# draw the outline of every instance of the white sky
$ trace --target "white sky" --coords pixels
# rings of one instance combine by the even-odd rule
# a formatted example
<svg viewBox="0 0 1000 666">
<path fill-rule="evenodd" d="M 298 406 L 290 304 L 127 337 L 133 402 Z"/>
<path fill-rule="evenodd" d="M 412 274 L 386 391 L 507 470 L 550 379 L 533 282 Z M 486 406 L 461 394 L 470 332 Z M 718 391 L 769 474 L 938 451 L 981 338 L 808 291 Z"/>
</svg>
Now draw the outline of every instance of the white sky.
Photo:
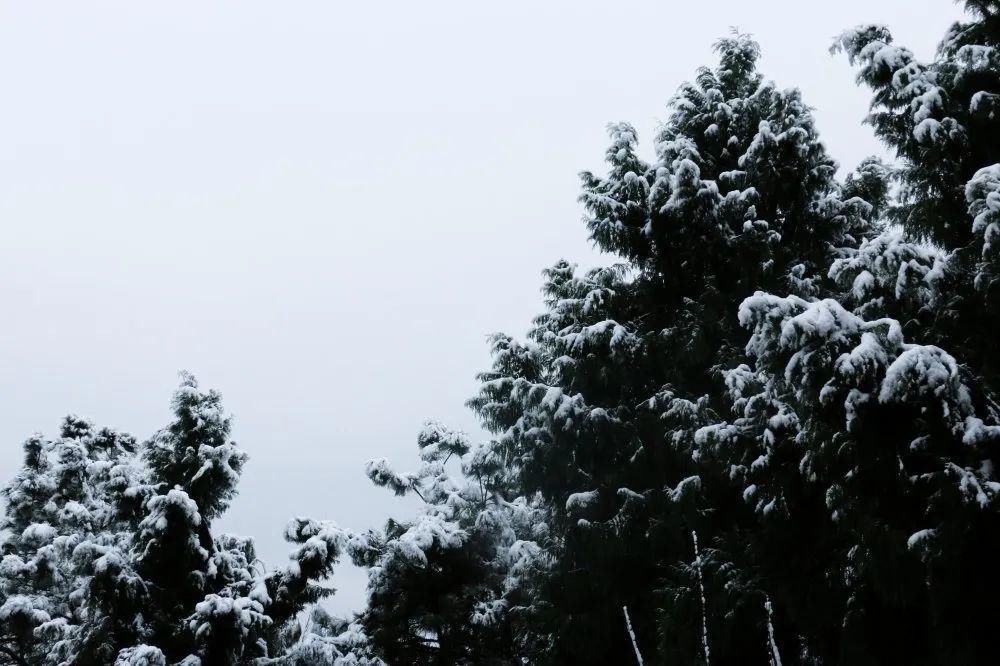
<svg viewBox="0 0 1000 666">
<path fill-rule="evenodd" d="M 608 121 L 629 120 L 639 128 L 645 151 L 670 94 L 701 65 L 713 63 L 710 45 L 733 25 L 756 36 L 764 48 L 763 71 L 781 86 L 801 86 L 831 153 L 848 169 L 879 148 L 862 121 L 869 99 L 845 59 L 826 52 L 836 33 L 857 23 L 887 22 L 899 41 L 926 58 L 959 9 L 947 0 L 788 0 L 500 2 L 358 2 L 312 1 L 30 2 L 0 2 L 0 361 L 0 479 L 10 478 L 20 461 L 22 440 L 36 430 L 55 435 L 60 418 L 71 411 L 145 438 L 169 419 L 168 404 L 180 368 L 222 392 L 235 420 L 235 438 L 251 454 L 238 499 L 223 522 L 226 529 L 255 536 L 265 561 L 279 564 L 289 549 L 279 535 L 292 515 L 310 515 L 357 528 L 373 526 L 408 507 L 364 479 L 363 461 L 383 454 L 405 469 L 415 461 L 415 433 L 429 417 L 475 432 L 475 421 L 462 405 L 474 388 L 473 374 L 488 364 L 485 335 L 498 329 L 520 334 L 540 307 L 540 270 L 562 257 L 594 264 L 580 219 L 577 171 L 601 169 Z M 344 566 L 335 579 L 338 611 L 363 604 L 363 573 Z"/>
</svg>

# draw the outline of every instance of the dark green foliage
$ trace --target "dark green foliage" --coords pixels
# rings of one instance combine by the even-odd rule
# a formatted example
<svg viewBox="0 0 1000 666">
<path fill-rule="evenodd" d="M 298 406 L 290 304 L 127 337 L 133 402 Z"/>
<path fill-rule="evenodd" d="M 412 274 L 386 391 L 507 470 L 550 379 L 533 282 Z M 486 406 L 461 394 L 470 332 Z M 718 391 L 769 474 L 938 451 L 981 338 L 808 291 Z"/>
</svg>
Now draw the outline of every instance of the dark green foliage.
<svg viewBox="0 0 1000 666">
<path fill-rule="evenodd" d="M 647 165 L 636 157 L 636 132 L 626 124 L 612 125 L 607 177 L 582 174 L 591 240 L 602 250 L 619 255 L 626 263 L 580 275 L 564 262 L 546 271 L 545 293 L 548 311 L 537 319 L 526 345 L 498 335 L 494 343 L 495 368 L 481 376 L 481 393 L 469 403 L 490 430 L 514 475 L 512 493 L 541 495 L 550 504 L 554 566 L 541 585 L 540 631 L 553 638 L 549 651 L 531 658 L 558 663 L 620 663 L 632 651 L 621 608 L 626 605 L 647 658 L 656 661 L 660 644 L 663 659 L 686 662 L 696 659 L 702 644 L 688 613 L 660 612 L 667 598 L 690 606 L 690 577 L 681 571 L 692 558 L 691 528 L 717 533 L 721 523 L 750 515 L 738 494 L 729 488 L 725 470 L 699 459 L 693 434 L 726 405 L 718 372 L 743 359 L 743 337 L 736 314 L 741 299 L 759 289 L 793 290 L 808 296 L 824 288 L 828 263 L 857 244 L 867 228 L 872 206 L 854 197 L 870 191 L 884 204 L 885 190 L 872 163 L 856 178 L 846 199 L 833 179 L 834 166 L 817 138 L 811 115 L 796 91 L 778 91 L 756 71 L 759 46 L 743 34 L 718 42 L 719 68 L 699 70 L 695 82 L 682 86 L 656 142 L 657 162 Z M 716 645 L 716 663 L 739 662 L 750 650 L 759 652 L 762 603 L 733 619 L 714 596 L 711 623 L 730 636 Z"/>
<path fill-rule="evenodd" d="M 640 649 L 647 663 L 697 663 L 706 660 L 705 627 L 713 664 L 767 663 L 778 652 L 784 664 L 985 663 L 991 660 L 987 626 L 996 618 L 993 583 L 980 580 L 983 598 L 966 596 L 999 553 L 992 452 L 997 444 L 994 345 L 984 344 L 994 317 L 1000 181 L 991 102 L 997 69 L 991 50 L 995 8 L 983 4 L 975 21 L 951 30 L 935 63 L 925 66 L 893 46 L 884 28 L 859 28 L 838 42 L 864 68 L 860 78 L 876 90 L 871 124 L 903 160 L 892 168 L 869 158 L 839 184 L 798 91 L 778 91 L 755 70 L 760 48 L 743 34 L 719 42 L 719 68 L 703 70 L 675 96 L 651 165 L 638 158 L 636 132 L 628 124 L 611 125 L 607 175 L 582 174 L 588 230 L 595 245 L 623 262 L 580 274 L 564 261 L 545 271 L 546 308 L 523 343 L 499 334 L 493 340 L 494 366 L 480 375 L 481 390 L 469 403 L 495 438 L 486 444 L 499 466 L 502 491 L 509 497 L 539 497 L 549 527 L 541 543 L 552 562 L 521 583 L 531 593 L 530 628 L 516 639 L 516 656 L 532 663 L 625 663 L 635 659 L 622 608 L 627 607 Z M 429 613 L 413 596 L 439 609 L 453 594 L 447 586 L 405 595 L 403 606 L 380 599 L 375 607 L 398 611 L 395 628 Z M 379 468 L 369 472 L 378 483 L 405 493 L 413 479 Z M 450 559 L 463 594 L 489 577 L 461 566 Z M 904 232 L 879 226 L 884 217 L 904 224 Z M 702 537 L 699 554 L 692 552 L 694 531 Z M 467 610 L 448 610 L 458 623 Z M 376 622 L 371 631 L 396 631 Z"/>
</svg>

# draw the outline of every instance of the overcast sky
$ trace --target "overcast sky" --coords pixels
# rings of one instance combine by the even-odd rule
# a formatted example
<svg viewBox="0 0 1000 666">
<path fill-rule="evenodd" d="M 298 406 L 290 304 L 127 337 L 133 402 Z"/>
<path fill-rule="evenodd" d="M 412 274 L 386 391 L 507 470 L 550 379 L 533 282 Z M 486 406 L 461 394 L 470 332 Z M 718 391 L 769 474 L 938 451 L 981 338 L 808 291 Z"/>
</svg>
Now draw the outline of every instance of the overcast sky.
<svg viewBox="0 0 1000 666">
<path fill-rule="evenodd" d="M 34 431 L 55 434 L 60 418 L 71 411 L 144 438 L 169 420 L 169 399 L 181 368 L 222 392 L 235 420 L 234 437 L 251 455 L 237 499 L 223 527 L 256 537 L 264 559 L 275 565 L 287 556 L 281 528 L 293 515 L 311 515 L 356 528 L 379 525 L 389 513 L 409 509 L 363 476 L 364 461 L 383 454 L 405 469 L 415 462 L 415 433 L 429 417 L 476 433 L 476 422 L 462 404 L 475 388 L 473 374 L 488 364 L 485 335 L 498 330 L 521 334 L 541 305 L 539 270 L 561 258 L 595 264 L 580 219 L 577 171 L 602 168 L 608 121 L 629 120 L 639 128 L 644 150 L 672 92 L 702 64 L 712 64 L 711 43 L 734 26 L 755 35 L 764 46 L 763 71 L 781 86 L 801 86 L 829 150 L 846 169 L 880 148 L 861 122 L 869 101 L 844 58 L 827 54 L 835 34 L 857 23 L 886 22 L 900 41 L 926 58 L 959 10 L 948 0 L 797 0 L 633 1 L 375 2 L 298 1 L 34 2 L 4 0 L 0 15 L 0 479 L 10 478 L 21 460 L 20 442 Z M 357 609 L 363 604 L 363 573 L 342 567 L 334 609 Z"/>
</svg>

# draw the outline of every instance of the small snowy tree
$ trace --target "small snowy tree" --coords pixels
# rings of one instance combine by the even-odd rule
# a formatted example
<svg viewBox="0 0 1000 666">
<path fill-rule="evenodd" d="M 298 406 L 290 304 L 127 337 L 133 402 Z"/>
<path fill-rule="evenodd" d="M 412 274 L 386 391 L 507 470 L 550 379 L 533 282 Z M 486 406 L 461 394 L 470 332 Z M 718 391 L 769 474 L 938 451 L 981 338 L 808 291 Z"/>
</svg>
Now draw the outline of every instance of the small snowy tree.
<svg viewBox="0 0 1000 666">
<path fill-rule="evenodd" d="M 132 438 L 69 416 L 57 441 L 34 436 L 25 443 L 25 464 L 4 490 L 3 559 L 0 568 L 0 663 L 228 664 L 280 658 L 289 645 L 282 639 L 298 614 L 329 591 L 317 582 L 328 577 L 343 548 L 345 534 L 332 525 L 296 520 L 286 534 L 297 546 L 288 565 L 266 574 L 258 564 L 252 540 L 212 532 L 212 520 L 223 513 L 233 497 L 247 455 L 229 439 L 230 421 L 224 414 L 219 393 L 200 391 L 194 378 L 185 374 L 173 399 L 174 421 L 140 446 Z"/>
<path fill-rule="evenodd" d="M 347 545 L 356 564 L 369 569 L 368 606 L 360 621 L 370 637 L 371 649 L 389 663 L 467 664 L 512 663 L 532 651 L 526 642 L 534 639 L 529 623 L 533 610 L 527 582 L 549 562 L 539 543 L 548 535 L 545 514 L 534 502 L 522 497 L 508 498 L 496 451 L 489 445 L 471 446 L 464 435 L 430 421 L 417 437 L 421 465 L 416 473 L 397 474 L 383 458 L 369 462 L 366 472 L 372 481 L 400 495 L 412 494 L 423 503 L 415 520 L 403 522 L 389 521 L 383 530 L 355 536 Z"/>
<path fill-rule="evenodd" d="M 51 651 L 56 658 L 66 657 L 67 641 L 72 640 L 87 617 L 85 601 L 91 580 L 78 569 L 80 551 L 91 547 L 114 551 L 124 541 L 123 525 L 117 518 L 114 490 L 134 458 L 135 442 L 131 437 L 107 429 L 97 430 L 88 422 L 72 415 L 63 421 L 59 440 L 49 440 L 37 435 L 24 442 L 25 457 L 23 467 L 3 490 L 6 512 L 0 527 L 3 531 L 3 559 L 0 565 L 0 625 L 3 629 L 0 660 L 10 663 L 44 663 Z"/>
</svg>

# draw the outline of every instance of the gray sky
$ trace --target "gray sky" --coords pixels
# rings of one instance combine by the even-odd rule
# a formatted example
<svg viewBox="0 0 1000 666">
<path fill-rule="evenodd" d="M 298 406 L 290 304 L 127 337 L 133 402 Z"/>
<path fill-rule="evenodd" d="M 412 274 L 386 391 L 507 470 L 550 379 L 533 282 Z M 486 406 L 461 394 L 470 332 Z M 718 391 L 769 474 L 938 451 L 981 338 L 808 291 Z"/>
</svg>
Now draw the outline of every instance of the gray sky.
<svg viewBox="0 0 1000 666">
<path fill-rule="evenodd" d="M 74 412 L 145 437 L 165 423 L 179 368 L 222 392 L 235 420 L 235 439 L 251 454 L 238 499 L 223 522 L 226 530 L 253 535 L 268 563 L 284 561 L 288 548 L 279 535 L 290 516 L 309 515 L 358 529 L 375 525 L 408 507 L 364 479 L 363 461 L 383 454 L 405 469 L 415 462 L 415 433 L 427 417 L 476 432 L 475 421 L 462 405 L 474 388 L 473 374 L 488 364 L 485 335 L 498 329 L 520 334 L 540 307 L 540 270 L 560 258 L 594 264 L 577 202 L 579 170 L 601 169 L 608 121 L 631 120 L 651 154 L 649 140 L 671 94 L 700 65 L 713 63 L 710 46 L 732 26 L 754 34 L 764 46 L 763 71 L 780 85 L 802 87 L 830 151 L 847 169 L 879 148 L 862 121 L 869 100 L 845 60 L 826 52 L 835 34 L 857 23 L 887 22 L 898 40 L 926 58 L 959 9 L 947 0 L 843 0 L 832 2 L 717 0 L 711 3 L 658 1 L 355 2 L 313 1 L 30 2 L 3 0 L 0 4 L 0 302 L 4 317 L 0 342 L 0 479 L 8 479 L 19 464 L 23 438 L 38 430 L 53 435 L 63 414 Z M 338 611 L 363 604 L 363 573 L 344 566 L 335 578 Z"/>
</svg>

